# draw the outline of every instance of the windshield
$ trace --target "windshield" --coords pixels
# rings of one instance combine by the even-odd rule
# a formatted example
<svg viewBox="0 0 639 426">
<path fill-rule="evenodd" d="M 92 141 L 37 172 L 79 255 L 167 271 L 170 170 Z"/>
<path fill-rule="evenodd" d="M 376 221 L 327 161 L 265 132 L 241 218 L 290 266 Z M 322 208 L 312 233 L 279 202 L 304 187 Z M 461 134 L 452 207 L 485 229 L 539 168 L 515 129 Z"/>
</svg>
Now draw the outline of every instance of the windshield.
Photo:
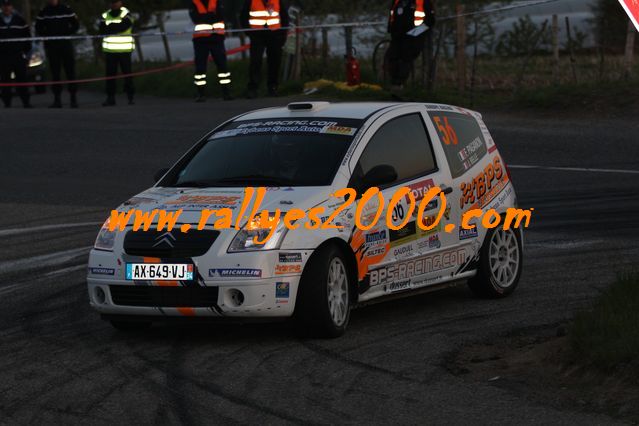
<svg viewBox="0 0 639 426">
<path fill-rule="evenodd" d="M 169 186 L 180 187 L 202 187 L 223 186 L 227 187 L 260 186 L 323 186 L 330 185 L 341 162 L 362 122 L 361 120 L 352 120 L 327 118 L 307 120 L 275 119 L 232 122 L 209 137 L 196 153 L 176 170 Z"/>
</svg>

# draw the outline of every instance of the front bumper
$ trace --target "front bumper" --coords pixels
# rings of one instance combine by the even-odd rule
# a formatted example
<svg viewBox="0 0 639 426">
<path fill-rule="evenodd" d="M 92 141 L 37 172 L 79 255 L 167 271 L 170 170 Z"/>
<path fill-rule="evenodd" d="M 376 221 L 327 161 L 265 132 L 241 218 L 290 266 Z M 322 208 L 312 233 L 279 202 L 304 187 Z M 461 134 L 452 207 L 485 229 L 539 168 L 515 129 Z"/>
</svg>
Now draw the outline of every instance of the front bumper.
<svg viewBox="0 0 639 426">
<path fill-rule="evenodd" d="M 295 263 L 279 263 L 280 260 L 290 260 L 290 251 L 256 252 L 225 256 L 208 255 L 191 259 L 198 271 L 196 281 L 187 283 L 152 281 L 130 281 L 125 278 L 126 262 L 143 262 L 143 258 L 134 258 L 93 249 L 90 255 L 87 280 L 90 305 L 102 315 L 174 317 L 201 317 L 266 318 L 289 317 L 293 314 L 302 269 L 312 252 L 306 251 L 296 253 Z M 259 277 L 231 277 L 216 272 L 225 268 L 231 271 L 259 271 Z M 296 265 L 294 273 L 287 273 L 291 269 L 281 270 L 282 266 Z M 122 293 L 132 293 L 133 299 L 122 298 Z M 167 302 L 167 292 L 177 297 Z M 144 303 L 138 303 L 142 296 Z M 166 292 L 159 287 L 167 287 Z M 159 299 L 162 303 L 155 304 Z"/>
<path fill-rule="evenodd" d="M 88 278 L 88 286 L 90 305 L 99 312 L 106 315 L 167 316 L 208 317 L 289 317 L 293 313 L 300 277 L 289 276 L 284 278 L 272 278 L 243 282 L 239 281 L 227 282 L 206 283 L 206 288 L 218 288 L 216 304 L 208 307 L 164 307 L 119 305 L 115 303 L 111 290 L 113 286 L 128 286 L 132 287 L 137 285 L 129 281 L 118 281 L 92 278 Z M 282 283 L 288 283 L 288 297 L 278 296 L 277 291 L 278 286 L 282 287 Z"/>
</svg>

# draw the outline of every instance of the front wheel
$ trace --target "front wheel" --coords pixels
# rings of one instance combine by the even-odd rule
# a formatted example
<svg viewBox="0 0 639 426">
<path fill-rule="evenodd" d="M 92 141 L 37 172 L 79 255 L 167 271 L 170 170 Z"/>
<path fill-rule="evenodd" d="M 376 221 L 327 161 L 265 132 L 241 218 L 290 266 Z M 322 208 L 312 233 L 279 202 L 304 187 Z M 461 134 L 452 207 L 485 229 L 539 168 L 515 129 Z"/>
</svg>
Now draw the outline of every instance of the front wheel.
<svg viewBox="0 0 639 426">
<path fill-rule="evenodd" d="M 517 286 L 521 276 L 523 264 L 523 251 L 521 233 L 518 229 L 511 229 L 507 230 L 495 228 L 488 231 L 480 255 L 480 264 L 476 276 L 468 281 L 469 288 L 477 295 L 482 297 L 497 298 L 505 297 L 511 294 Z"/>
<path fill-rule="evenodd" d="M 309 261 L 302 276 L 295 309 L 295 318 L 305 334 L 310 334 L 321 337 L 339 337 L 345 332 L 350 316 L 350 278 L 345 257 L 338 247 L 330 245 L 319 249 Z"/>
</svg>

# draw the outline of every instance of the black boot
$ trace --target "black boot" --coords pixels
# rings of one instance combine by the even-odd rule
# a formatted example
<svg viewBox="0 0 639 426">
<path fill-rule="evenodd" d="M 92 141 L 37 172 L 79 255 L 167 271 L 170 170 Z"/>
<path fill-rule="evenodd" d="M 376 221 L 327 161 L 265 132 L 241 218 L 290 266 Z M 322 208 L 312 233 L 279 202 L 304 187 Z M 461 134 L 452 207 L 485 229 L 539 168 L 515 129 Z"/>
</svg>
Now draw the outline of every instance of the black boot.
<svg viewBox="0 0 639 426">
<path fill-rule="evenodd" d="M 131 94 L 128 94 L 128 104 L 131 105 L 135 105 L 134 97 L 133 93 L 129 93 Z"/>
<path fill-rule="evenodd" d="M 56 108 L 62 108 L 61 98 L 60 94 L 56 93 L 54 96 L 54 100 L 52 104 L 48 107 L 53 109 Z"/>
<path fill-rule="evenodd" d="M 197 86 L 197 93 L 196 97 L 195 102 L 200 103 L 204 102 L 206 101 L 205 88 L 204 86 Z"/>
<path fill-rule="evenodd" d="M 71 93 L 70 98 L 70 104 L 71 108 L 78 108 L 78 106 L 77 97 L 75 93 Z"/>
<path fill-rule="evenodd" d="M 116 104 L 115 97 L 111 96 L 108 96 L 106 100 L 103 102 L 102 106 L 105 107 L 115 106 Z"/>
</svg>

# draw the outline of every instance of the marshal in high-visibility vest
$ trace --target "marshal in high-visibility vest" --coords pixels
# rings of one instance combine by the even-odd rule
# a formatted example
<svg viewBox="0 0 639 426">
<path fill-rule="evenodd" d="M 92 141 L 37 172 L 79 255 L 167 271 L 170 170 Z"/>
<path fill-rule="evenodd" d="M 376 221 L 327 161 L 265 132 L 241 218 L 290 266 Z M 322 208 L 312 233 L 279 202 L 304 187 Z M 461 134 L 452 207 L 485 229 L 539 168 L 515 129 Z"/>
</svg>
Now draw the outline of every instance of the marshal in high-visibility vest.
<svg viewBox="0 0 639 426">
<path fill-rule="evenodd" d="M 414 0 L 414 8 L 407 8 L 406 12 L 408 16 L 408 19 L 412 19 L 412 22 L 415 27 L 419 26 L 423 24 L 425 20 L 426 14 L 424 6 L 424 0 Z M 390 22 L 393 23 L 395 19 L 398 12 L 402 12 L 400 15 L 404 13 L 404 8 L 400 6 L 401 0 L 395 0 L 390 12 Z M 412 17 L 410 13 L 410 12 L 412 11 Z"/>
<path fill-rule="evenodd" d="M 128 9 L 122 6 L 118 11 L 108 10 L 102 14 L 102 20 L 107 30 L 111 29 L 114 32 L 109 32 L 109 36 L 104 38 L 102 44 L 102 48 L 104 52 L 112 53 L 133 52 L 135 49 L 135 41 L 132 35 L 132 30 L 133 20 Z"/>
<path fill-rule="evenodd" d="M 387 55 L 390 75 L 394 88 L 400 89 L 410 74 L 414 60 L 418 57 L 424 45 L 424 38 L 427 33 L 435 24 L 435 9 L 433 0 L 392 0 L 389 16 L 388 31 L 391 35 L 391 43 Z"/>
<path fill-rule="evenodd" d="M 133 31 L 133 18 L 130 11 L 124 7 L 122 0 L 111 0 L 111 8 L 101 15 L 100 26 L 100 34 L 106 36 L 103 38 L 102 47 L 104 53 L 106 65 L 106 77 L 113 77 L 117 76 L 119 68 L 123 74 L 127 75 L 132 73 L 132 53 L 135 48 L 135 41 L 132 35 Z M 115 105 L 116 84 L 116 79 L 106 79 L 106 86 L 107 100 L 102 104 L 105 106 L 111 106 Z M 124 78 L 124 87 L 128 97 L 129 104 L 134 104 L 134 89 L 132 76 L 129 76 Z"/>
<path fill-rule="evenodd" d="M 280 0 L 251 0 L 251 5 L 249 13 L 249 20 L 250 28 L 255 29 L 263 29 L 276 30 L 281 28 L 281 9 Z"/>
<path fill-rule="evenodd" d="M 194 83 L 197 92 L 196 97 L 196 102 L 202 102 L 206 100 L 207 73 L 207 66 L 210 55 L 212 57 L 217 67 L 218 82 L 221 86 L 223 98 L 227 101 L 231 99 L 230 89 L 231 81 L 231 74 L 228 70 L 226 52 L 224 41 L 225 26 L 224 17 L 224 8 L 222 0 L 191 0 L 189 14 L 194 26 L 193 39 L 195 68 Z"/>
<path fill-rule="evenodd" d="M 207 37 L 213 34 L 224 35 L 225 31 L 225 24 L 221 16 L 217 13 L 218 9 L 218 0 L 191 0 L 196 11 L 191 10 L 191 17 L 194 22 L 194 29 L 193 38 Z"/>
</svg>

